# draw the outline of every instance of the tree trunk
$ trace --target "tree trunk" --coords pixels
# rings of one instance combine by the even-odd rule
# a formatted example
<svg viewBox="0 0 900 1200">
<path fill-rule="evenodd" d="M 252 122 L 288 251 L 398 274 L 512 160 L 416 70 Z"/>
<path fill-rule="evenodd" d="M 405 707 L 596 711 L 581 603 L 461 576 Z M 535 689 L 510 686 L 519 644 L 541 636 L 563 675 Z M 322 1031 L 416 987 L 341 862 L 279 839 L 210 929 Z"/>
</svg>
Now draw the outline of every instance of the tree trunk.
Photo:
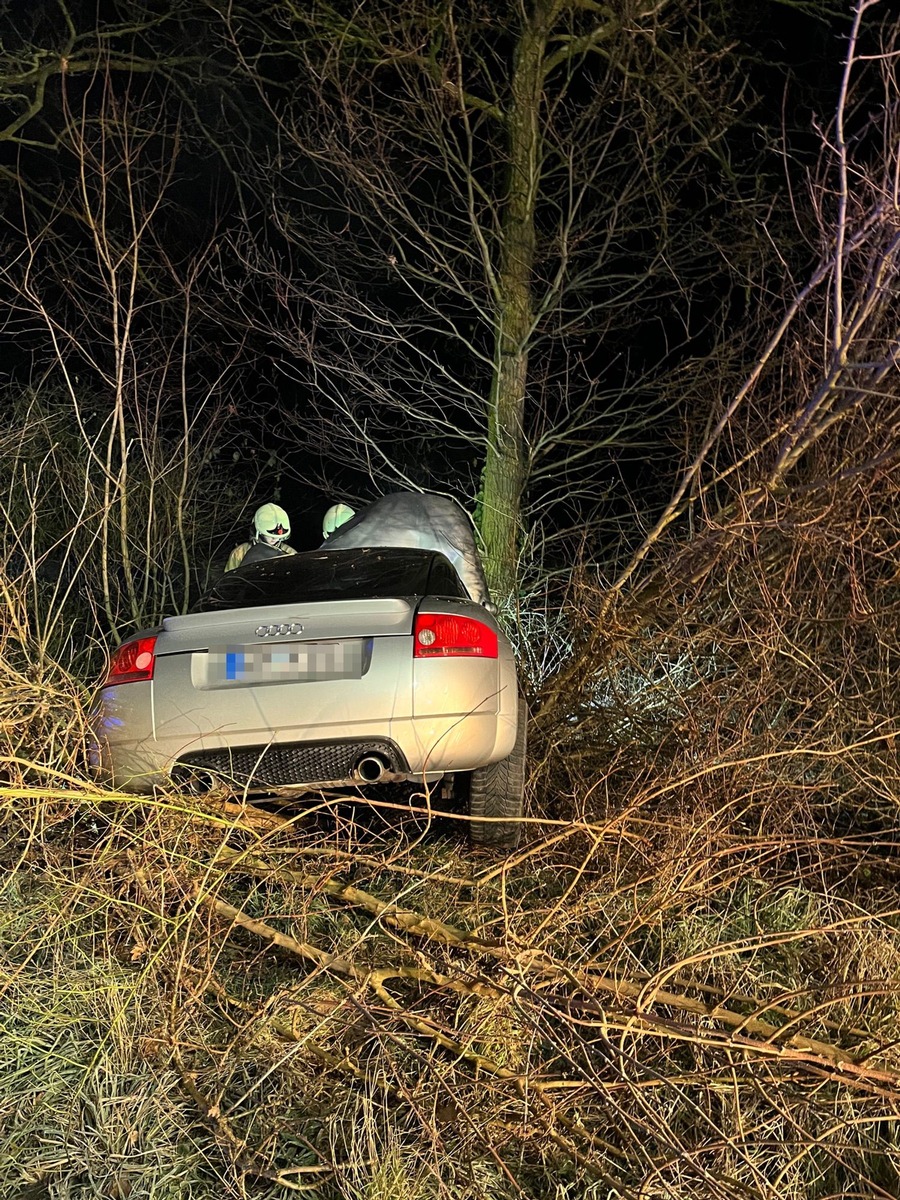
<svg viewBox="0 0 900 1200">
<path fill-rule="evenodd" d="M 496 284 L 496 325 L 493 374 L 489 399 L 487 452 L 482 477 L 478 524 L 483 542 L 485 569 L 491 592 L 501 603 L 515 594 L 521 526 L 521 509 L 525 476 L 524 420 L 529 361 L 529 345 L 534 320 L 532 278 L 535 249 L 535 209 L 541 170 L 540 120 L 545 44 L 558 4 L 557 0 L 538 0 L 523 27 L 514 62 L 510 102 L 506 120 L 509 161 L 508 188 L 502 223 L 502 244 Z"/>
</svg>

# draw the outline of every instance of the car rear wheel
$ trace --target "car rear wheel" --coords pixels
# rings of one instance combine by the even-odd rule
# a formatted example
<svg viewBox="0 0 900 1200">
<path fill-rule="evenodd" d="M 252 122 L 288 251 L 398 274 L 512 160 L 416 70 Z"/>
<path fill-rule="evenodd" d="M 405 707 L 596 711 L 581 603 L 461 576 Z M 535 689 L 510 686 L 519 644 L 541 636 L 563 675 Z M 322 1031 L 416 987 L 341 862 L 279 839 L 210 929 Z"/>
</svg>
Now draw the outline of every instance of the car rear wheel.
<svg viewBox="0 0 900 1200">
<path fill-rule="evenodd" d="M 470 822 L 470 837 L 474 844 L 512 851 L 519 842 L 521 830 L 520 819 L 523 815 L 527 732 L 527 713 L 524 700 L 520 695 L 517 737 L 513 748 L 507 759 L 472 770 L 469 780 L 469 815 L 474 818 L 505 818 L 501 820 L 482 821 L 477 819 Z"/>
</svg>

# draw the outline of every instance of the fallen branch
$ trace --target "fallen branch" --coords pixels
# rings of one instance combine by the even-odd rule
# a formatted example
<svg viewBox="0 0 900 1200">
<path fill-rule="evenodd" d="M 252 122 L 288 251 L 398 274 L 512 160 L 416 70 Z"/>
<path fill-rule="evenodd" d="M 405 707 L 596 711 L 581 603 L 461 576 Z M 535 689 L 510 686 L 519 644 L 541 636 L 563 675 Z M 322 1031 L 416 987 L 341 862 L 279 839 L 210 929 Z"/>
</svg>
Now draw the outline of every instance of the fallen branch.
<svg viewBox="0 0 900 1200">
<path fill-rule="evenodd" d="M 402 931 L 453 946 L 470 946 L 476 949 L 498 948 L 499 944 L 412 910 L 402 909 L 391 903 L 382 901 L 364 890 L 329 879 L 269 864 L 255 855 L 241 852 L 226 846 L 218 849 L 217 857 L 263 878 L 274 878 L 288 882 L 314 892 L 323 893 L 333 898 L 363 909 L 387 924 Z"/>
<path fill-rule="evenodd" d="M 586 999 L 566 998 L 567 1008 L 603 1014 L 605 1010 L 592 993 L 594 989 L 634 1002 L 640 1014 L 643 1004 L 661 1005 L 727 1025 L 738 1032 L 753 1035 L 785 1051 L 793 1051 L 826 1060 L 844 1070 L 857 1066 L 863 1056 L 822 1040 L 795 1033 L 784 1041 L 780 1027 L 759 1017 L 737 1012 L 719 1003 L 713 1003 L 625 978 L 588 971 L 575 972 L 554 960 L 531 956 L 526 967 L 507 947 L 410 910 L 400 909 L 352 886 L 282 868 L 272 867 L 254 856 L 241 854 L 226 847 L 219 853 L 229 861 L 265 877 L 277 877 L 364 909 L 379 919 L 407 933 L 450 946 L 464 948 L 555 980 L 565 980 L 587 994 Z M 466 994 L 491 995 L 510 994 L 523 980 L 514 976 L 511 988 L 498 989 L 482 983 L 473 984 L 423 968 L 396 968 L 387 973 L 373 972 L 365 977 L 375 986 L 391 978 L 405 978 Z M 899 1073 L 873 1073 L 871 1068 L 863 1068 L 861 1074 L 900 1084 Z M 801 1011 L 789 1011 L 791 1024 L 805 1016 Z M 268 927 L 274 941 L 284 936 Z M 250 917 L 238 921 L 250 929 Z M 766 1005 L 758 1005 L 757 1011 L 767 1011 Z M 229 914 L 239 912 L 225 905 Z M 746 1003 L 757 1003 L 748 997 Z"/>
</svg>

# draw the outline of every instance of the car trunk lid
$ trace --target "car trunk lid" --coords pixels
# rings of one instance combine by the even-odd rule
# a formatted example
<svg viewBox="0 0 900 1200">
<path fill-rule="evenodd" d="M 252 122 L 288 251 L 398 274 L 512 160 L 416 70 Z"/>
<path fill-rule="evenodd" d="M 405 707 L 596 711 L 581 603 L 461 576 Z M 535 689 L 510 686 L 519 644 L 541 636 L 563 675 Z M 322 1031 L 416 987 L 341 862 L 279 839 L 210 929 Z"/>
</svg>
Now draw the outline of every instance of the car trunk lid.
<svg viewBox="0 0 900 1200">
<path fill-rule="evenodd" d="M 414 600 L 395 599 L 362 599 L 308 603 L 282 603 L 249 608 L 191 614 L 166 618 L 157 640 L 156 653 L 158 657 L 208 649 L 225 644 L 254 645 L 370 637 L 411 635 L 416 605 Z"/>
</svg>

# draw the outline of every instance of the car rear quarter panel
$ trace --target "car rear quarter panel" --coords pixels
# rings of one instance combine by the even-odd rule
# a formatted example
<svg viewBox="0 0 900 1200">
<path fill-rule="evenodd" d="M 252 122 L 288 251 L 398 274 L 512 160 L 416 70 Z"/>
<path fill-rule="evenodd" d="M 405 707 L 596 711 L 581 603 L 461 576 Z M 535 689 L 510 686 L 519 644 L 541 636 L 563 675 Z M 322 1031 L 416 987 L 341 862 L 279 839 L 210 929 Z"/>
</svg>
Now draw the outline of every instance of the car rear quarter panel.
<svg viewBox="0 0 900 1200">
<path fill-rule="evenodd" d="M 165 782 L 167 775 L 166 756 L 154 741 L 152 685 L 149 681 L 115 685 L 103 689 L 93 723 L 96 747 L 93 753 L 101 776 L 114 786 L 136 791 L 151 792 L 154 786 Z"/>
<path fill-rule="evenodd" d="M 427 657 L 414 659 L 413 692 L 414 734 L 419 755 L 426 759 L 431 769 L 450 770 L 469 769 L 505 758 L 511 751 L 515 740 L 518 705 L 514 656 L 510 645 L 495 621 L 483 608 L 472 603 L 426 599 L 418 611 L 430 613 L 444 612 L 468 616 L 492 628 L 498 636 L 498 657 Z"/>
</svg>

